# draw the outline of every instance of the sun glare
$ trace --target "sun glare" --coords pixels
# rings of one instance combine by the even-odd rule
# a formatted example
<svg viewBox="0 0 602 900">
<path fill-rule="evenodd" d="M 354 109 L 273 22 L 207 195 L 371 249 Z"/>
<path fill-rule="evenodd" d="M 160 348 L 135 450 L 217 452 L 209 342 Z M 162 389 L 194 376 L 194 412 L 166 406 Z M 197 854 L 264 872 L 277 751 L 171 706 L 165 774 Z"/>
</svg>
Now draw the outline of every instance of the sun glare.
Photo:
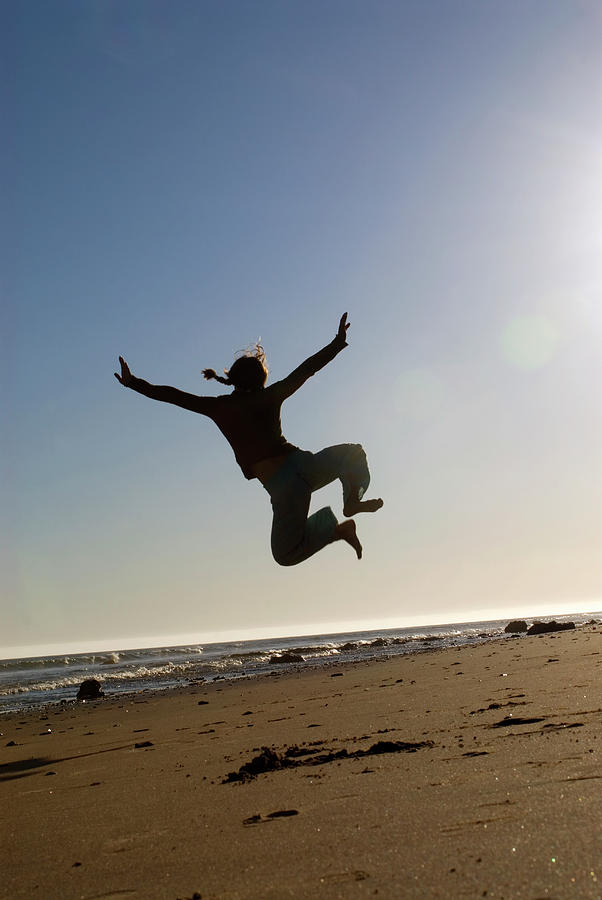
<svg viewBox="0 0 602 900">
<path fill-rule="evenodd" d="M 524 370 L 536 370 L 546 365 L 553 357 L 559 341 L 559 333 L 557 327 L 548 317 L 540 315 L 522 315 L 513 317 L 507 324 L 500 337 L 500 347 L 503 358 L 513 367 Z"/>
</svg>

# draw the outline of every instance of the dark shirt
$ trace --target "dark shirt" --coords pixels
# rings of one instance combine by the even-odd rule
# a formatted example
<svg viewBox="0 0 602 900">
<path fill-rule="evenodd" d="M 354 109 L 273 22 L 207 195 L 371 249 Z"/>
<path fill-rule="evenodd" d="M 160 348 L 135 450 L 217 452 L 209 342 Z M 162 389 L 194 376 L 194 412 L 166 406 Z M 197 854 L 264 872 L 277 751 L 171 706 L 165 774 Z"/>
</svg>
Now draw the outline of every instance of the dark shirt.
<svg viewBox="0 0 602 900">
<path fill-rule="evenodd" d="M 254 465 L 264 460 L 293 452 L 298 448 L 286 441 L 282 433 L 280 410 L 283 402 L 304 384 L 307 379 L 326 365 L 347 345 L 344 338 L 337 336 L 331 343 L 306 360 L 284 379 L 259 390 L 251 391 L 236 390 L 229 394 L 216 397 L 198 396 L 172 387 L 154 385 L 133 376 L 128 386 L 150 398 L 174 404 L 209 417 L 213 420 L 231 445 L 238 463 L 247 479 L 256 477 L 253 470 Z"/>
</svg>

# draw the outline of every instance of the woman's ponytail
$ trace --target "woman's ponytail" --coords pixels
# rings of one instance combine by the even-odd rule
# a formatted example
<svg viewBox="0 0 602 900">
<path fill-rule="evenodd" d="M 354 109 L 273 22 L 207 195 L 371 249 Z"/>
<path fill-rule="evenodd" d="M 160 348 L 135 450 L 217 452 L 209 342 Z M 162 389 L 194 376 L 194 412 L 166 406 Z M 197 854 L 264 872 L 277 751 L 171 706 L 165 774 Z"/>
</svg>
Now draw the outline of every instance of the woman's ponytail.
<svg viewBox="0 0 602 900">
<path fill-rule="evenodd" d="M 229 370 L 224 370 L 226 377 L 218 376 L 215 370 L 208 368 L 201 371 L 205 379 L 214 379 L 227 386 L 234 386 L 237 390 L 251 391 L 263 388 L 267 379 L 268 371 L 264 349 L 258 341 L 253 347 L 244 351 L 234 362 Z"/>
<path fill-rule="evenodd" d="M 214 379 L 223 384 L 228 386 L 233 383 L 227 378 L 218 375 L 213 369 L 208 368 L 201 371 L 205 379 L 209 380 Z"/>
</svg>

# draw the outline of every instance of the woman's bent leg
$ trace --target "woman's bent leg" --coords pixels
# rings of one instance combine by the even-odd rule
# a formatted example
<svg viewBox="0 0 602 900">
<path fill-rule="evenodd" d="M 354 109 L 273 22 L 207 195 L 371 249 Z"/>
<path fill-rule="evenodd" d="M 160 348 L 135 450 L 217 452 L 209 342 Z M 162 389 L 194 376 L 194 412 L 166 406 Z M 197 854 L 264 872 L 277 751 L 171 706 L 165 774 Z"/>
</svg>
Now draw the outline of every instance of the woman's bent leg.
<svg viewBox="0 0 602 900">
<path fill-rule="evenodd" d="M 307 454 L 308 459 L 302 458 L 300 471 L 312 490 L 317 490 L 337 479 L 341 480 L 343 491 L 344 511 L 346 515 L 355 514 L 346 510 L 349 505 L 359 503 L 367 490 L 370 483 L 370 475 L 365 452 L 360 444 L 342 444 L 329 447 L 315 454 Z"/>
<path fill-rule="evenodd" d="M 344 502 L 344 514 L 349 517 L 360 511 L 374 511 L 382 506 L 382 500 L 360 502 L 369 485 L 370 477 L 365 453 L 360 444 L 342 444 L 327 448 L 315 454 L 300 450 L 292 454 L 265 485 L 271 498 L 273 511 L 271 543 L 274 560 L 282 566 L 294 565 L 308 558 L 330 543 L 343 539 L 355 549 L 357 556 L 361 559 L 362 549 L 352 521 L 339 524 L 330 507 L 325 507 L 308 517 L 312 492 L 338 479 L 342 482 Z"/>
<path fill-rule="evenodd" d="M 335 532 L 338 524 L 336 517 L 328 506 L 313 514 L 305 520 L 303 535 L 296 540 L 291 539 L 291 532 L 286 528 L 282 528 L 275 512 L 273 524 L 271 542 L 273 557 L 278 564 L 284 566 L 292 566 L 304 561 L 330 543 L 337 539 Z"/>
<path fill-rule="evenodd" d="M 335 530 L 338 524 L 336 517 L 328 506 L 308 517 L 311 494 L 311 490 L 305 479 L 301 477 L 292 465 L 286 464 L 266 486 L 271 497 L 273 516 L 271 543 L 273 557 L 278 564 L 285 566 L 295 565 L 305 560 L 336 539 Z"/>
</svg>

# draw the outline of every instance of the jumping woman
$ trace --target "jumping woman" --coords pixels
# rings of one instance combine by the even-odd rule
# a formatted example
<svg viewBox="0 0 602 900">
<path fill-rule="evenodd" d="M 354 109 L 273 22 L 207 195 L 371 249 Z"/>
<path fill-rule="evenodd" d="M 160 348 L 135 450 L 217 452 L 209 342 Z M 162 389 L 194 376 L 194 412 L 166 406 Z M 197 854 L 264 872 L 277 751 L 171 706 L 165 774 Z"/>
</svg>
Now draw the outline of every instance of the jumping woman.
<svg viewBox="0 0 602 900">
<path fill-rule="evenodd" d="M 346 335 L 349 326 L 346 312 L 341 318 L 336 336 L 327 346 L 306 360 L 284 379 L 266 387 L 268 372 L 263 349 L 258 343 L 252 351 L 236 359 L 223 378 L 211 369 L 202 370 L 204 377 L 235 388 L 231 393 L 215 397 L 198 396 L 167 386 L 153 385 L 132 375 L 126 362 L 120 356 L 121 374 L 113 373 L 120 383 L 150 398 L 170 403 L 207 416 L 214 421 L 233 449 L 235 457 L 246 478 L 259 480 L 270 496 L 273 513 L 271 545 L 274 561 L 283 566 L 296 565 L 329 544 L 341 540 L 349 544 L 361 560 L 362 549 L 352 517 L 360 512 L 373 512 L 383 507 L 382 499 L 363 500 L 370 478 L 365 453 L 360 444 L 339 444 L 314 453 L 302 450 L 287 442 L 282 433 L 280 413 L 283 402 L 347 346 Z M 330 507 L 325 507 L 308 517 L 311 494 L 337 479 L 342 482 L 344 521 L 339 523 Z"/>
</svg>

